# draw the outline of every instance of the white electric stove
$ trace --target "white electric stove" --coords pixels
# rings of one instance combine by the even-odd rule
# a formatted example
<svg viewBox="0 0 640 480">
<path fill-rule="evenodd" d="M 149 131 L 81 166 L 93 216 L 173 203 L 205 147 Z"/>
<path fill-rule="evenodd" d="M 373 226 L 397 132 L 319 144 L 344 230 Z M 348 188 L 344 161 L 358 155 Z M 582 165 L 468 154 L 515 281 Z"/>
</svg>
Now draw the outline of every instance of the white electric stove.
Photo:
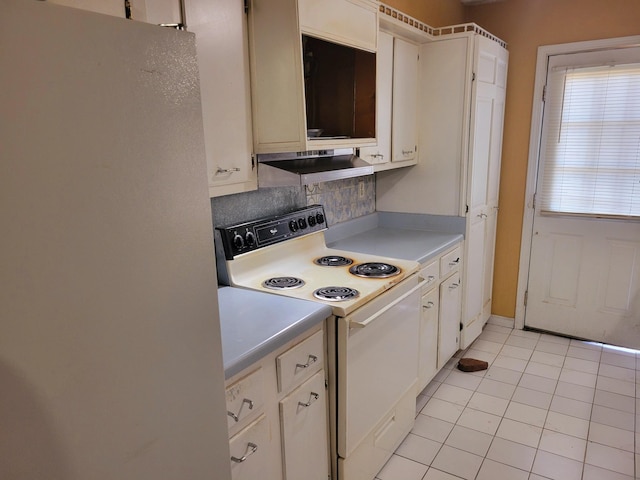
<svg viewBox="0 0 640 480">
<path fill-rule="evenodd" d="M 216 250 L 219 280 L 222 284 L 323 303 L 331 306 L 334 316 L 327 321 L 327 339 L 333 471 L 338 480 L 372 480 L 412 427 L 414 422 L 418 357 L 418 340 L 421 299 L 418 262 L 327 248 L 323 234 L 327 228 L 323 206 L 315 205 L 277 216 L 216 228 Z"/>
</svg>

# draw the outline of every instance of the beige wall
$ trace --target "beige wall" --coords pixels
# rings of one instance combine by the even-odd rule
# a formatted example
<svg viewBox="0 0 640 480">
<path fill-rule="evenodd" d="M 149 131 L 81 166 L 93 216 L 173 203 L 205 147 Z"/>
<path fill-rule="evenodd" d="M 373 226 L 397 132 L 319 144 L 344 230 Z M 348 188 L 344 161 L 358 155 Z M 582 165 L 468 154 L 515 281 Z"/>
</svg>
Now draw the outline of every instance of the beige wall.
<svg viewBox="0 0 640 480">
<path fill-rule="evenodd" d="M 530 128 L 537 46 L 640 34 L 640 0 L 516 0 L 506 0 L 465 8 L 456 0 L 388 0 L 386 3 L 434 27 L 467 22 L 474 22 L 507 42 L 510 51 L 500 192 L 500 211 L 497 236 L 492 314 L 513 318 L 515 314 L 520 248 L 528 158 Z"/>
</svg>

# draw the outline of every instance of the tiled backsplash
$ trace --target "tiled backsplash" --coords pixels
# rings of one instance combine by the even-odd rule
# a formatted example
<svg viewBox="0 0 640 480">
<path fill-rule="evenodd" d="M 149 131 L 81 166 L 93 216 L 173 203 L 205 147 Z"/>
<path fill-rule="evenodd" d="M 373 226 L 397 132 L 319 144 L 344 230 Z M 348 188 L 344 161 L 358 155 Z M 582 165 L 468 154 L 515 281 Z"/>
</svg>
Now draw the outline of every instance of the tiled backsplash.
<svg viewBox="0 0 640 480">
<path fill-rule="evenodd" d="M 307 205 L 320 204 L 324 206 L 327 222 L 329 226 L 349 220 L 375 212 L 375 175 L 364 176 L 305 186 Z"/>
<path fill-rule="evenodd" d="M 375 212 L 375 175 L 365 176 L 310 185 L 305 187 L 286 187 L 262 188 L 255 191 L 233 195 L 211 198 L 211 206 L 214 226 L 218 226 L 242 222 L 287 212 L 307 205 L 320 204 L 324 206 L 328 226 L 349 220 Z"/>
</svg>

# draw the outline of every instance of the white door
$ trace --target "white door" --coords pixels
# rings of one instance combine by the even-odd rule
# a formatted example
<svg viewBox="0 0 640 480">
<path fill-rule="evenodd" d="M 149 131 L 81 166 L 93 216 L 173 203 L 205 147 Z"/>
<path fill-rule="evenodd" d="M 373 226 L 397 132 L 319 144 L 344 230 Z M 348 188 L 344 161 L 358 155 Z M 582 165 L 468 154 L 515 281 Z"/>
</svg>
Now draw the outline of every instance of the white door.
<svg viewBox="0 0 640 480">
<path fill-rule="evenodd" d="M 640 347 L 640 49 L 635 48 L 549 56 L 547 72 L 546 95 L 532 233 L 529 272 L 524 322 L 526 326 L 596 341 L 636 348 Z"/>
</svg>

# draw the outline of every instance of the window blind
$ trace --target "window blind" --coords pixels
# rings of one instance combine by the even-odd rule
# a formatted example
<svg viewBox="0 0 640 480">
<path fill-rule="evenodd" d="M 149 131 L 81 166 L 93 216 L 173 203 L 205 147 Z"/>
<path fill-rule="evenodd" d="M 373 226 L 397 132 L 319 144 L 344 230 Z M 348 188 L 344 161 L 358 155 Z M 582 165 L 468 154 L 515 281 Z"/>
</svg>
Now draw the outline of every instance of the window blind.
<svg viewBox="0 0 640 480">
<path fill-rule="evenodd" d="M 571 214 L 616 217 L 640 217 L 640 63 L 616 65 L 550 68 L 548 76 L 544 120 L 544 130 L 541 151 L 544 157 L 537 199 L 543 213 Z"/>
</svg>

